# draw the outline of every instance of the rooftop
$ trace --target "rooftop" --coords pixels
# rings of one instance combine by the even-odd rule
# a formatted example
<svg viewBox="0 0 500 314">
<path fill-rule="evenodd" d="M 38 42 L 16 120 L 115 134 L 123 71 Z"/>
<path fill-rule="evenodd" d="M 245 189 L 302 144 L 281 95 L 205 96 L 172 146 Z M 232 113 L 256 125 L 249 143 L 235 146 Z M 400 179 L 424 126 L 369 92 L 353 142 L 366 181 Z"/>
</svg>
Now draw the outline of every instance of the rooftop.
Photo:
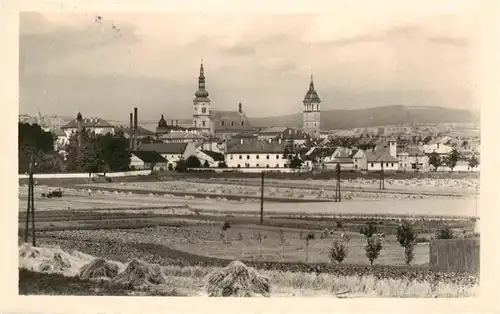
<svg viewBox="0 0 500 314">
<path fill-rule="evenodd" d="M 139 151 L 154 151 L 161 154 L 183 154 L 185 151 L 188 144 L 189 143 L 149 143 L 145 144 L 140 144 L 138 148 Z"/>
<path fill-rule="evenodd" d="M 131 153 L 146 163 L 166 163 L 167 161 L 164 157 L 157 152 L 155 151 L 134 151 Z"/>
</svg>

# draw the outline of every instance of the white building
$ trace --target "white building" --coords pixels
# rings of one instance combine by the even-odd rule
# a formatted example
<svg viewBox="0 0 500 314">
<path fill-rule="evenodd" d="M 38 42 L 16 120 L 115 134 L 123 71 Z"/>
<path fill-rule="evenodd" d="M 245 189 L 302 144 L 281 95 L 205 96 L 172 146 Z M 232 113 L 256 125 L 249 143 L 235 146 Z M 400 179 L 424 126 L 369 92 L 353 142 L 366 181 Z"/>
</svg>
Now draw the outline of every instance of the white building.
<svg viewBox="0 0 500 314">
<path fill-rule="evenodd" d="M 246 141 L 241 140 L 241 142 L 227 147 L 225 158 L 226 163 L 229 168 L 289 168 L 289 160 L 283 156 L 284 152 L 284 146 L 280 143 L 271 143 L 263 141 L 254 140 Z"/>
<path fill-rule="evenodd" d="M 219 163 L 224 162 L 225 160 L 224 154 L 208 150 L 197 149 L 195 153 L 195 155 L 200 161 L 203 168 L 205 164 L 205 162 L 207 162 L 210 168 L 219 167 Z"/>
<path fill-rule="evenodd" d="M 399 170 L 406 171 L 422 171 L 429 171 L 429 160 L 427 156 L 423 151 L 413 147 L 409 148 L 398 149 L 397 156 L 399 164 Z"/>
<path fill-rule="evenodd" d="M 196 145 L 193 143 L 149 143 L 147 144 L 140 144 L 137 150 L 140 151 L 154 151 L 158 153 L 165 158 L 168 162 L 168 168 L 173 170 L 177 166 L 177 162 L 182 159 L 186 160 L 190 155 L 195 155 L 196 151 Z"/>
<path fill-rule="evenodd" d="M 158 153 L 154 151 L 136 151 L 131 153 L 130 168 L 136 170 L 142 170 L 149 169 L 157 171 L 166 171 L 168 168 L 167 160 L 163 156 Z"/>
<path fill-rule="evenodd" d="M 83 118 L 81 114 L 82 113 L 78 113 L 76 119 L 72 120 L 60 128 L 65 133 L 68 138 L 74 133 L 81 129 L 92 132 L 96 134 L 108 134 L 106 133 L 115 134 L 115 127 L 108 122 L 102 119 L 96 117 L 88 118 Z"/>
</svg>

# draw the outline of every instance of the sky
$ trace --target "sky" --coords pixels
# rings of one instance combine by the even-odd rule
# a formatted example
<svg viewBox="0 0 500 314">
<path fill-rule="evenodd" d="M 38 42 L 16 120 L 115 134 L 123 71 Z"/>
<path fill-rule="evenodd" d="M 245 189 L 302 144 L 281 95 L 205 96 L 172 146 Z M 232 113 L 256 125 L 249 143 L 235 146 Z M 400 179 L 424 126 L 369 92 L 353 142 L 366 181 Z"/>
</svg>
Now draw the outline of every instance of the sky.
<svg viewBox="0 0 500 314">
<path fill-rule="evenodd" d="M 421 7 L 385 5 L 385 1 L 376 6 L 339 5 L 333 10 L 311 14 L 229 13 L 221 12 L 200 13 L 66 12 L 23 12 L 20 16 L 20 113 L 52 115 L 75 116 L 79 110 L 84 116 L 126 121 L 134 106 L 139 107 L 140 119 L 158 120 L 162 113 L 169 119 L 189 118 L 192 113 L 192 102 L 197 83 L 201 57 L 204 64 L 207 87 L 213 110 L 236 110 L 240 100 L 246 113 L 250 117 L 273 116 L 301 112 L 303 99 L 312 73 L 316 89 L 322 101 L 321 109 L 358 109 L 385 105 L 436 106 L 471 110 L 475 104 L 474 97 L 479 31 L 478 17 L 468 2 L 457 1 L 455 6 L 433 6 Z"/>
</svg>

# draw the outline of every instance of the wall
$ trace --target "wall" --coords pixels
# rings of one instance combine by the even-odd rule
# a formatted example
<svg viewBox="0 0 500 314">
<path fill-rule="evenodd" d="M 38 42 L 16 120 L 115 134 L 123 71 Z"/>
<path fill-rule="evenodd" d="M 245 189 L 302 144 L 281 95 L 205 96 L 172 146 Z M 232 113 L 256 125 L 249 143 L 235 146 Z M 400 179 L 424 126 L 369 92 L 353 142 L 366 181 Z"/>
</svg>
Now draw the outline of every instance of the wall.
<svg viewBox="0 0 500 314">
<path fill-rule="evenodd" d="M 396 160 L 395 162 L 388 162 L 390 163 L 384 162 L 384 163 L 383 167 L 384 171 L 394 171 L 399 169 L 399 164 Z M 374 162 L 372 167 L 372 163 L 371 162 L 367 162 L 367 170 L 370 171 L 379 171 L 382 169 L 381 164 L 380 162 Z"/>
<path fill-rule="evenodd" d="M 213 168 L 209 169 L 205 168 L 193 169 L 191 170 L 200 171 L 213 171 L 217 173 L 228 172 L 252 173 L 268 172 L 272 172 L 289 173 L 308 172 L 312 170 L 310 169 L 304 168 L 304 169 L 282 168 L 263 168 L 259 167 L 259 168 L 254 167 L 252 168 Z"/>
<path fill-rule="evenodd" d="M 432 270 L 447 272 L 455 271 L 459 272 L 464 271 L 474 272 L 479 271 L 480 263 L 480 243 L 479 239 L 451 239 L 449 240 L 431 240 L 429 245 L 430 255 L 429 265 Z"/>
<path fill-rule="evenodd" d="M 32 176 L 36 179 L 39 178 L 39 179 L 48 178 L 88 178 L 89 174 L 87 173 L 42 173 L 36 173 Z M 139 171 L 118 172 L 114 172 L 106 173 L 106 177 L 124 177 L 133 176 L 150 175 L 152 170 L 137 170 Z M 24 179 L 28 178 L 28 174 L 20 174 L 18 179 Z"/>
<path fill-rule="evenodd" d="M 269 168 L 285 168 L 285 165 L 288 165 L 289 161 L 288 159 L 284 158 L 282 153 L 265 153 L 263 154 L 226 154 L 225 159 L 226 163 L 229 168 L 238 168 L 238 163 L 240 166 L 240 168 L 246 168 L 246 163 L 250 164 L 249 168 L 265 168 L 269 165 Z M 266 157 L 269 156 L 269 159 Z"/>
</svg>

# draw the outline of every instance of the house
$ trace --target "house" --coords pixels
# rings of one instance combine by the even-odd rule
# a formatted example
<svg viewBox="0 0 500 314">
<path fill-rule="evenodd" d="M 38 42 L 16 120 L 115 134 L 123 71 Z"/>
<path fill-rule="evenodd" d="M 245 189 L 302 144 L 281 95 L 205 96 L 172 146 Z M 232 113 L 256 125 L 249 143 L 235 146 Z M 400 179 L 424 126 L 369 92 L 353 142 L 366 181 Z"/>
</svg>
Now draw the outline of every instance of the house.
<svg viewBox="0 0 500 314">
<path fill-rule="evenodd" d="M 361 149 L 357 149 L 352 151 L 351 156 L 350 156 L 353 161 L 353 169 L 358 170 L 363 169 L 367 169 L 365 151 Z"/>
<path fill-rule="evenodd" d="M 139 126 L 138 125 L 136 132 L 136 138 L 138 139 L 142 139 L 148 137 L 155 137 L 155 133 L 143 127 Z M 132 136 L 133 132 L 133 130 L 129 127 L 128 127 L 120 125 L 119 126 L 115 126 L 115 133 L 119 133 L 119 132 L 123 133 L 124 137 L 128 139 Z"/>
<path fill-rule="evenodd" d="M 282 143 L 269 142 L 256 140 L 250 140 L 248 141 L 242 141 L 236 144 L 230 145 L 226 148 L 225 160 L 228 167 L 231 168 L 289 168 L 289 160 L 283 156 L 285 149 Z"/>
<path fill-rule="evenodd" d="M 258 132 L 258 139 L 267 141 L 267 140 L 276 138 L 277 137 L 287 128 L 285 127 L 269 127 L 271 128 L 267 128 Z"/>
<path fill-rule="evenodd" d="M 137 150 L 140 151 L 154 151 L 158 153 L 164 157 L 168 162 L 168 169 L 177 167 L 177 162 L 182 159 L 185 160 L 191 155 L 195 155 L 196 147 L 195 143 L 147 143 L 149 144 L 143 143 L 145 144 L 140 144 Z"/>
<path fill-rule="evenodd" d="M 340 164 L 341 170 L 350 170 L 354 169 L 354 163 L 352 158 L 344 151 L 340 151 L 339 153 L 334 156 L 331 160 L 324 163 L 326 169 L 335 170 L 338 164 L 339 166 Z"/>
<path fill-rule="evenodd" d="M 225 158 L 224 159 L 224 154 L 208 150 L 203 150 L 197 149 L 195 155 L 200 161 L 202 166 L 204 166 L 206 161 L 207 163 L 208 161 L 209 167 L 218 167 L 220 162 L 224 162 Z"/>
<path fill-rule="evenodd" d="M 304 144 L 310 140 L 311 136 L 306 133 L 301 129 L 289 128 L 285 128 L 284 130 L 279 133 L 276 137 L 277 139 L 281 139 L 283 142 L 287 142 L 291 144 L 299 146 Z"/>
<path fill-rule="evenodd" d="M 399 170 L 406 171 L 425 171 L 429 170 L 429 159 L 427 155 L 422 150 L 417 147 L 405 147 L 407 148 L 398 149 L 397 156 L 398 161 L 399 165 Z"/>
<path fill-rule="evenodd" d="M 173 130 L 168 133 L 163 134 L 159 136 L 159 139 L 164 143 L 201 143 L 205 139 L 202 135 L 195 131 L 177 131 Z"/>
<path fill-rule="evenodd" d="M 425 154 L 429 154 L 435 152 L 439 154 L 440 155 L 445 155 L 449 153 L 453 150 L 453 146 L 447 144 L 451 141 L 451 138 L 446 136 L 444 137 L 438 138 L 431 141 L 423 146 Z"/>
<path fill-rule="evenodd" d="M 362 170 L 375 171 L 379 171 L 383 169 L 385 171 L 398 170 L 399 163 L 398 159 L 390 154 L 387 150 L 378 151 L 366 151 L 365 154 L 366 165 L 366 169 Z"/>
<path fill-rule="evenodd" d="M 115 127 L 108 122 L 102 119 L 95 117 L 87 118 L 83 118 L 79 112 L 77 118 L 72 120 L 60 128 L 65 133 L 68 138 L 74 133 L 76 133 L 79 129 L 83 129 L 92 132 L 96 134 L 109 134 L 107 133 L 114 134 L 115 132 Z"/>
<path fill-rule="evenodd" d="M 154 171 L 164 171 L 168 169 L 168 161 L 161 155 L 155 151 L 132 151 L 131 154 L 130 168 L 135 170 L 139 170 L 150 169 Z"/>
</svg>

